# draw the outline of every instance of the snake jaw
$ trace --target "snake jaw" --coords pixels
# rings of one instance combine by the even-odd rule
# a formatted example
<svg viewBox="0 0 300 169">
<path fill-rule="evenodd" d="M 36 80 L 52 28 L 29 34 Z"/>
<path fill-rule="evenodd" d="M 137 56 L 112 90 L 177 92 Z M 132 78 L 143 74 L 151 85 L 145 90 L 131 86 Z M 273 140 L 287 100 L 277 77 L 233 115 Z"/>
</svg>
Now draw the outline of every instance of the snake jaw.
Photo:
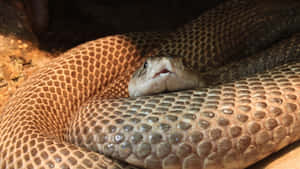
<svg viewBox="0 0 300 169">
<path fill-rule="evenodd" d="M 166 57 L 159 57 L 155 58 L 148 58 L 146 62 L 148 66 L 143 65 L 143 68 L 138 69 L 136 74 L 138 74 L 141 76 L 133 76 L 130 80 L 128 87 L 129 95 L 132 97 L 142 96 L 147 95 L 151 95 L 164 92 L 170 92 L 180 90 L 190 89 L 204 86 L 203 81 L 198 73 L 190 71 L 183 65 L 182 60 L 178 58 Z"/>
<path fill-rule="evenodd" d="M 153 77 L 153 79 L 159 76 L 162 77 L 168 76 L 169 75 L 173 73 L 173 72 L 170 71 L 166 68 L 163 69 L 155 74 Z"/>
</svg>

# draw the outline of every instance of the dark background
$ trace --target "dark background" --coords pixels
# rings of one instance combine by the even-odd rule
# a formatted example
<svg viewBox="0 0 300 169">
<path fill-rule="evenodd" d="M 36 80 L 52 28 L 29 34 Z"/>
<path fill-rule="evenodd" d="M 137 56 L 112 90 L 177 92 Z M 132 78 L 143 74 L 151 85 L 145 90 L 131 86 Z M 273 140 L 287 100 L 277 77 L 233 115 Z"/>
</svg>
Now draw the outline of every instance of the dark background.
<svg viewBox="0 0 300 169">
<path fill-rule="evenodd" d="M 39 34 L 38 36 L 40 40 L 41 47 L 47 50 L 56 49 L 60 49 L 65 50 L 75 46 L 86 41 L 93 40 L 106 35 L 129 32 L 144 31 L 167 31 L 172 30 L 179 26 L 200 15 L 204 10 L 212 8 L 224 0 L 206 0 L 208 1 L 192 0 L 188 1 L 182 0 L 157 0 L 147 1 L 131 0 L 127 1 L 121 0 L 91 0 L 87 1 L 83 0 L 51 0 L 49 3 L 49 26 L 47 31 Z"/>
</svg>

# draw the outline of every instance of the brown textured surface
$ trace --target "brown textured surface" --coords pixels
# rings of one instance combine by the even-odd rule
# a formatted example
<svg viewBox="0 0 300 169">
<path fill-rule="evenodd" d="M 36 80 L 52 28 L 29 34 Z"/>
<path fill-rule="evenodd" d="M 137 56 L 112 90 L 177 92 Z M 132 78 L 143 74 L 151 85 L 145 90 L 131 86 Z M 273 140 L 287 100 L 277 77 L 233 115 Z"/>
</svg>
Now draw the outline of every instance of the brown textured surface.
<svg viewBox="0 0 300 169">
<path fill-rule="evenodd" d="M 16 168 L 37 166 L 58 167 L 72 167 L 76 168 L 81 166 L 97 168 L 102 168 L 105 166 L 113 168 L 112 162 L 100 155 L 75 146 L 63 141 L 63 135 L 72 117 L 81 104 L 91 96 L 106 88 L 112 81 L 127 71 L 134 71 L 134 65 L 142 61 L 141 54 L 141 50 L 147 48 L 144 40 L 151 40 L 142 34 L 140 36 L 136 35 L 132 39 L 130 36 L 120 35 L 112 36 L 87 43 L 78 47 L 64 54 L 65 55 L 53 60 L 49 65 L 42 68 L 27 81 L 15 94 L 6 107 L 5 112 L 1 115 L 0 132 L 0 150 L 1 152 L 0 159 L 8 159 L 1 162 L 1 168 Z M 151 45 L 150 41 L 147 41 L 147 45 Z M 10 117 L 17 117 L 16 119 Z"/>
<path fill-rule="evenodd" d="M 219 153 L 224 155 L 226 162 L 217 164 L 217 166 L 239 164 L 229 161 L 236 158 L 251 160 L 241 164 L 245 166 L 252 162 L 256 161 L 255 150 L 260 154 L 259 159 L 271 152 L 272 144 L 282 146 L 278 143 L 283 137 L 292 140 L 297 139 L 297 112 L 299 105 L 292 99 L 299 96 L 292 90 L 297 90 L 299 77 L 292 74 L 299 72 L 299 64 L 289 66 L 291 70 L 287 69 L 272 72 L 268 75 L 237 82 L 232 85 L 228 84 L 215 89 L 208 89 L 170 94 L 153 99 L 140 97 L 135 109 L 145 101 L 149 101 L 145 108 L 136 118 L 131 118 L 135 112 L 124 112 L 130 115 L 114 122 L 121 124 L 125 122 L 139 124 L 133 128 L 129 125 L 123 129 L 129 132 L 145 122 L 138 121 L 145 115 L 149 117 L 144 119 L 150 124 L 141 125 L 140 129 L 144 135 L 133 135 L 133 144 L 127 141 L 120 145 L 121 149 L 115 151 L 111 145 L 104 147 L 103 152 L 128 159 L 134 163 L 143 164 L 149 167 L 156 167 L 161 165 L 160 156 L 164 161 L 164 165 L 178 167 L 182 166 L 186 168 L 204 165 L 215 166 L 219 159 Z M 104 97 L 103 90 L 112 87 L 110 83 L 122 75 L 133 71 L 143 61 L 141 49 L 145 48 L 144 43 L 149 38 L 141 36 L 136 41 L 128 35 L 116 35 L 89 42 L 68 52 L 41 69 L 28 80 L 15 94 L 0 117 L 0 168 L 120 168 L 120 163 L 103 156 L 65 141 L 64 137 L 74 115 L 81 105 L 90 97 L 96 94 Z M 94 117 L 100 117 L 98 121 L 91 120 L 86 125 L 94 126 L 97 122 L 107 124 L 103 128 L 114 136 L 112 141 L 116 144 L 123 142 L 129 135 L 115 133 L 114 125 L 109 125 L 112 119 L 123 112 L 117 112 L 113 115 L 102 119 L 101 114 L 91 113 Z M 74 133 L 82 133 L 78 139 L 84 141 L 88 144 L 92 137 L 84 137 L 92 128 L 82 127 Z M 148 113 L 154 109 L 157 99 L 166 99 L 158 112 Z M 180 110 L 185 109 L 184 105 L 192 102 L 196 103 L 186 108 L 195 114 L 184 113 L 180 116 Z M 138 157 L 145 160 L 135 161 L 134 157 L 127 157 L 132 154 L 131 150 L 135 150 Z M 223 112 L 217 114 L 214 109 L 224 103 Z M 152 149 L 158 145 L 163 149 L 152 154 Z M 165 112 L 167 108 L 171 110 L 165 118 L 161 112 Z M 270 147 L 264 147 L 260 144 L 264 142 L 270 143 Z M 255 120 L 254 115 L 258 113 L 262 120 Z M 194 133 L 188 133 L 189 129 L 199 129 Z M 199 154 L 206 161 L 197 161 Z M 106 137 L 99 137 L 100 141 L 106 141 Z M 273 133 L 278 139 L 269 138 Z M 124 104 L 129 104 L 134 100 L 127 100 Z M 203 103 L 204 109 L 197 113 Z M 269 111 L 269 115 L 262 115 L 265 111 Z M 179 147 L 176 151 L 169 146 Z M 190 95 L 196 100 L 188 100 Z M 164 140 L 168 140 L 165 145 L 161 144 Z M 242 152 L 244 156 L 239 156 L 238 151 Z M 262 112 L 253 111 L 254 107 Z M 232 130 L 227 132 L 226 125 Z M 119 109 L 125 109 L 129 106 L 123 106 Z M 101 112 L 105 115 L 109 115 L 109 112 Z M 198 144 L 189 145 L 190 141 Z M 174 155 L 168 156 L 169 150 Z M 102 131 L 102 127 L 94 129 Z M 271 88 L 264 88 L 263 84 Z M 149 138 L 149 142 L 142 141 Z M 288 144 L 285 140 L 281 144 Z M 193 148 L 198 150 L 192 153 Z M 147 41 L 151 47 L 151 41 Z M 164 119 L 166 123 L 161 123 Z M 152 130 L 153 126 L 157 130 Z M 117 105 L 112 106 L 116 109 Z"/>
<path fill-rule="evenodd" d="M 223 4 L 218 6 L 213 10 L 208 11 L 196 19 L 180 28 L 176 31 L 162 44 L 157 53 L 158 56 L 164 55 L 171 56 L 182 56 L 190 66 L 201 71 L 205 71 L 215 67 L 218 67 L 230 61 L 250 55 L 266 47 L 269 43 L 279 39 L 284 36 L 289 32 L 298 31 L 300 19 L 299 2 L 293 0 L 286 3 L 282 1 L 274 0 L 276 1 L 269 0 L 263 1 L 256 0 L 252 1 L 228 1 Z"/>
<path fill-rule="evenodd" d="M 207 84 L 213 85 L 220 84 L 226 82 L 230 82 L 243 77 L 251 75 L 268 70 L 274 67 L 300 58 L 300 33 L 296 33 L 292 35 L 273 44 L 268 48 L 251 56 L 242 59 L 238 61 L 229 63 L 222 67 L 218 68 L 213 71 L 206 72 L 201 75 L 206 82 L 207 80 Z"/>
<path fill-rule="evenodd" d="M 258 75 L 232 83 L 226 84 L 212 88 L 188 91 L 130 99 L 106 100 L 96 97 L 81 108 L 70 132 L 70 141 L 74 143 L 136 165 L 148 168 L 167 168 L 171 167 L 178 168 L 243 168 L 278 150 L 299 138 L 298 133 L 300 129 L 299 120 L 299 105 L 297 101 L 300 82 L 300 63 L 296 63 L 282 66 L 269 72 Z"/>
</svg>

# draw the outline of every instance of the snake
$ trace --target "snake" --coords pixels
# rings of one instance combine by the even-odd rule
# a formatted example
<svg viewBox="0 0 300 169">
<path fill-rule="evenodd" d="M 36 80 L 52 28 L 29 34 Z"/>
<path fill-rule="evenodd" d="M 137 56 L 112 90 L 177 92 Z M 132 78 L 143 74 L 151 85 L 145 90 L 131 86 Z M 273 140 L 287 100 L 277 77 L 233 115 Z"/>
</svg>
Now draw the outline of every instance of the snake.
<svg viewBox="0 0 300 169">
<path fill-rule="evenodd" d="M 145 168 L 245 168 L 270 154 L 299 139 L 299 104 L 296 100 L 299 96 L 300 62 L 284 64 L 269 71 L 240 80 L 211 87 L 133 98 L 124 98 L 130 95 L 127 90 L 129 81 L 132 75 L 145 61 L 149 55 L 175 55 L 183 58 L 184 63 L 190 63 L 190 68 L 203 73 L 225 64 L 227 59 L 238 59 L 268 47 L 269 43 L 292 36 L 284 45 L 275 45 L 283 55 L 299 51 L 299 35 L 290 35 L 299 29 L 299 2 L 290 3 L 277 1 L 243 1 L 230 0 L 209 11 L 170 34 L 164 35 L 153 33 L 132 33 L 109 36 L 80 45 L 66 52 L 38 70 L 19 88 L 9 101 L 0 117 L 0 168 L 96 168 L 107 169 L 140 167 Z"/>
</svg>

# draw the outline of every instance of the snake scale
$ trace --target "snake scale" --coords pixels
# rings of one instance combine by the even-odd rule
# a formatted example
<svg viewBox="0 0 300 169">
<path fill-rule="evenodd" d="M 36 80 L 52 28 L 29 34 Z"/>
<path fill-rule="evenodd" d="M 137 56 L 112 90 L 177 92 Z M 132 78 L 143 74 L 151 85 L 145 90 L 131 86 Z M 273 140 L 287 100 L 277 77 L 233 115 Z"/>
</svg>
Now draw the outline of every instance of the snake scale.
<svg viewBox="0 0 300 169">
<path fill-rule="evenodd" d="M 209 70 L 225 64 L 227 60 L 249 55 L 260 49 L 266 48 L 268 43 L 278 40 L 299 29 L 299 1 L 290 1 L 294 3 L 275 1 L 240 1 L 232 0 L 224 3 L 213 10 L 209 11 L 161 41 L 160 35 L 149 33 L 130 34 L 109 36 L 77 46 L 38 70 L 31 78 L 20 87 L 6 106 L 0 117 L 0 168 L 116 168 L 134 168 L 117 160 L 121 160 L 137 166 L 148 168 L 213 168 L 244 168 L 289 144 L 299 139 L 299 103 L 295 100 L 299 97 L 300 75 L 300 63 L 297 62 L 283 65 L 270 71 L 237 81 L 213 87 L 137 98 L 107 99 L 127 96 L 127 84 L 131 75 L 145 60 L 146 53 L 152 53 L 150 49 L 157 47 L 156 43 L 160 40 L 159 50 L 154 50 L 153 54 L 168 54 L 181 55 L 194 67 L 199 67 L 201 71 L 206 71 L 206 64 Z M 292 43 L 285 48 L 299 52 L 299 36 L 293 36 Z M 287 54 L 285 50 L 277 50 Z"/>
</svg>

